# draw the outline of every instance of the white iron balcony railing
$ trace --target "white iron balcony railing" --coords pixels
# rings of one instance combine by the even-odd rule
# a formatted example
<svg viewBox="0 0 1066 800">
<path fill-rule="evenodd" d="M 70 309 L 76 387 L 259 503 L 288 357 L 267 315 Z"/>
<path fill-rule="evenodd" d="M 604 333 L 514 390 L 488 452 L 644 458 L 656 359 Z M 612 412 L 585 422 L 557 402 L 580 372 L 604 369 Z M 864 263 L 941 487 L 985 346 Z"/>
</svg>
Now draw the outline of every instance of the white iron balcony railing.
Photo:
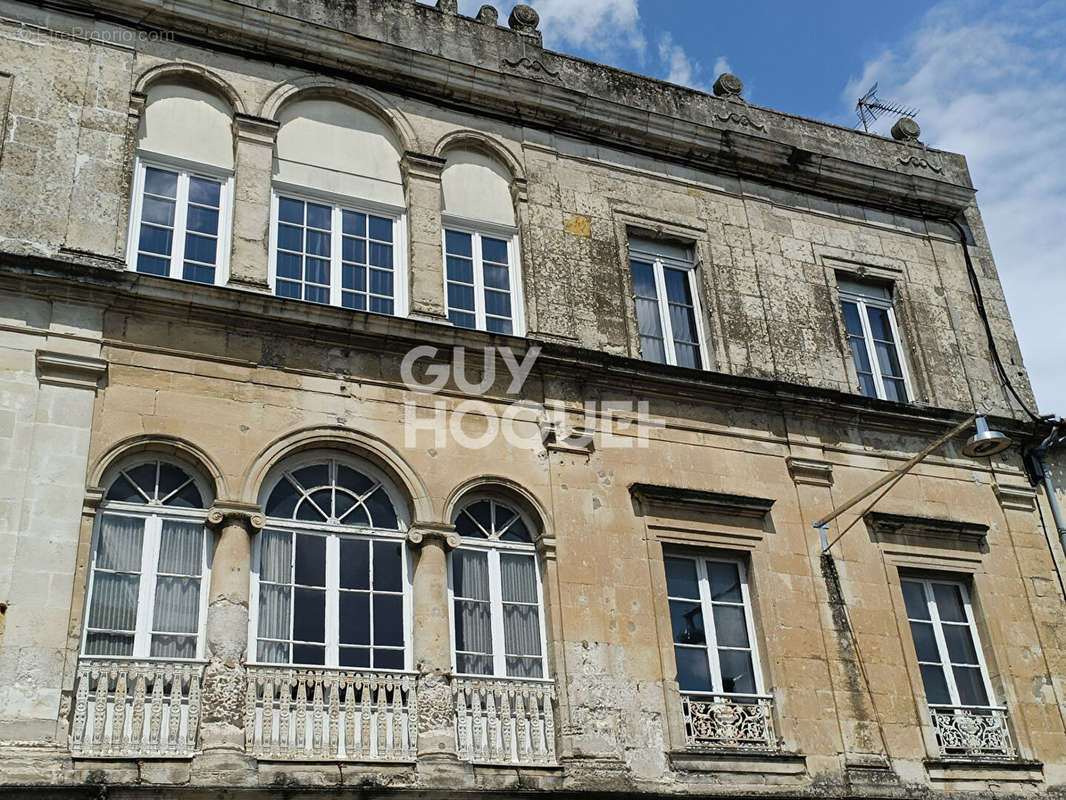
<svg viewBox="0 0 1066 800">
<path fill-rule="evenodd" d="M 417 747 L 417 720 L 415 674 L 403 672 L 390 673 L 309 667 L 249 666 L 245 711 L 246 752 L 259 758 L 285 760 L 396 761 L 414 761 Z"/>
<path fill-rule="evenodd" d="M 686 730 L 686 740 L 689 747 L 715 749 L 730 749 L 760 751 L 772 751 L 779 749 L 779 741 L 775 733 L 773 723 L 773 698 L 769 695 L 745 694 L 719 694 L 683 692 L 681 696 Z"/>
<path fill-rule="evenodd" d="M 555 688 L 552 680 L 453 677 L 452 688 L 455 702 L 458 754 L 460 759 L 480 763 L 523 765 L 552 765 L 556 763 L 554 710 Z"/>
<path fill-rule="evenodd" d="M 930 712 L 941 753 L 945 758 L 980 759 L 985 758 L 1012 759 L 1017 756 L 1010 734 L 1005 707 L 983 706 L 930 706 Z"/>
<path fill-rule="evenodd" d="M 78 663 L 75 688 L 75 701 L 70 743 L 72 754 L 82 757 L 159 757 L 178 758 L 192 756 L 196 751 L 203 664 L 194 662 L 130 661 L 106 658 L 81 658 Z"/>
</svg>

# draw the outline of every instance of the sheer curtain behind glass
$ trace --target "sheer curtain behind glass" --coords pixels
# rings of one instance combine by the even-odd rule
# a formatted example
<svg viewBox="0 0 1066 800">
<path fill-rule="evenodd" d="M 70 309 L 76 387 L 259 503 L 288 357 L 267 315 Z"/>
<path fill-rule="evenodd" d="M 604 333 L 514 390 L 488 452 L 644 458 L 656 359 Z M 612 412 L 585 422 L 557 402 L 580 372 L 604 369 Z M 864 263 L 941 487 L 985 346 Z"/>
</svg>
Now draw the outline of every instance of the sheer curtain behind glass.
<svg viewBox="0 0 1066 800">
<path fill-rule="evenodd" d="M 488 552 L 457 550 L 453 554 L 453 591 L 455 599 L 454 616 L 457 672 L 471 674 L 492 674 L 493 669 L 489 579 L 488 570 Z"/>
<path fill-rule="evenodd" d="M 542 670 L 540 626 L 535 555 L 502 553 L 500 557 L 501 589 L 507 674 L 512 677 L 535 678 L 543 677 Z"/>
<path fill-rule="evenodd" d="M 204 536 L 201 524 L 193 522 L 162 520 L 162 525 L 156 587 L 151 655 L 156 657 L 195 658 L 196 651 Z"/>
<path fill-rule="evenodd" d="M 133 652 L 145 520 L 141 518 L 106 515 L 102 519 L 95 561 L 92 598 L 88 618 L 86 653 L 90 655 L 107 655 L 132 656 Z"/>
<path fill-rule="evenodd" d="M 267 531 L 262 534 L 260 562 L 260 593 L 258 615 L 258 633 L 259 641 L 257 660 L 266 663 L 287 663 L 289 659 L 289 632 L 290 615 L 292 539 L 290 534 Z"/>
</svg>

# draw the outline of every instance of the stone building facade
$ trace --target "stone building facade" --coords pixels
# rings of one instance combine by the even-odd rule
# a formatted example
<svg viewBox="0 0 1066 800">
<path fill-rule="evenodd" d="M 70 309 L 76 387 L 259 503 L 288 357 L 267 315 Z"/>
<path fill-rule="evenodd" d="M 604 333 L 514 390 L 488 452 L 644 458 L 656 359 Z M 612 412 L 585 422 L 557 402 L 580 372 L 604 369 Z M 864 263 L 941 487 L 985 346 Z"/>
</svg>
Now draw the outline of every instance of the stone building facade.
<svg viewBox="0 0 1066 800">
<path fill-rule="evenodd" d="M 451 2 L 101 1 L 50 7 L 0 0 L 0 705 L 0 791 L 43 796 L 256 796 L 306 790 L 379 796 L 657 795 L 882 797 L 1055 794 L 1066 784 L 1066 629 L 1057 544 L 1046 536 L 1018 446 L 987 460 L 966 457 L 962 432 L 881 496 L 833 520 L 827 559 L 812 522 L 977 412 L 1022 444 L 1036 434 L 994 360 L 1028 406 L 1032 398 L 963 157 L 926 148 L 911 125 L 884 139 L 748 105 L 735 76 L 721 76 L 711 96 L 543 50 L 533 9 L 517 6 L 504 27 L 491 6 L 466 19 Z"/>
</svg>

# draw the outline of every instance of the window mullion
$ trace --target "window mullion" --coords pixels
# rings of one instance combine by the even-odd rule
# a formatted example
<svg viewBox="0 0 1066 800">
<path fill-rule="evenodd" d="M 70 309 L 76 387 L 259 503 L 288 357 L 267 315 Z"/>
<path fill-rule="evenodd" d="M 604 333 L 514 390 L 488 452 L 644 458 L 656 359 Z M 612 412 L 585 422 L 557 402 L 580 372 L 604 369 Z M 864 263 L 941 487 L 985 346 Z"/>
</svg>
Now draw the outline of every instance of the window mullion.
<svg viewBox="0 0 1066 800">
<path fill-rule="evenodd" d="M 330 249 L 330 280 L 329 303 L 334 306 L 341 306 L 341 226 L 343 210 L 338 206 L 333 204 L 331 212 Z M 368 297 L 367 307 L 369 311 L 369 268 L 367 274 L 368 288 Z M 369 232 L 368 230 L 367 257 L 369 261 Z M 369 216 L 366 223 L 369 227 Z"/>
<path fill-rule="evenodd" d="M 151 635 L 154 619 L 154 603 L 156 576 L 158 560 L 158 546 L 161 523 L 160 517 L 154 514 L 144 519 L 144 531 L 142 541 L 137 613 L 135 617 L 135 628 L 133 656 L 139 658 L 149 657 Z"/>
<path fill-rule="evenodd" d="M 175 213 L 170 271 L 170 277 L 178 279 L 183 278 L 183 267 L 187 219 L 189 182 L 189 174 L 184 171 L 179 171 L 178 174 L 175 209 Z"/>
<path fill-rule="evenodd" d="M 287 648 L 289 653 L 289 664 L 293 661 L 294 624 L 295 612 L 295 562 L 296 534 L 289 530 L 290 545 L 289 596 L 289 615 L 288 638 Z"/>
<path fill-rule="evenodd" d="M 922 584 L 926 592 L 928 608 L 940 657 L 941 667 L 944 674 L 952 705 L 960 706 L 960 698 L 954 676 L 943 630 L 943 626 L 936 603 L 932 582 L 923 580 Z"/>
<path fill-rule="evenodd" d="M 677 361 L 676 350 L 669 313 L 669 301 L 666 293 L 665 276 L 665 268 L 661 259 L 656 258 L 652 264 L 656 287 L 657 299 L 661 321 L 661 325 L 664 342 L 664 354 L 669 365 L 676 365 Z"/>
<path fill-rule="evenodd" d="M 333 667 L 339 665 L 339 543 L 337 535 L 326 535 L 325 562 L 325 643 L 326 647 L 325 660 L 326 666 Z M 373 616 L 371 608 L 371 621 Z"/>
<path fill-rule="evenodd" d="M 494 549 L 488 552 L 490 611 L 490 621 L 492 636 L 494 674 L 498 677 L 506 677 L 506 661 L 500 564 L 500 552 Z"/>
</svg>

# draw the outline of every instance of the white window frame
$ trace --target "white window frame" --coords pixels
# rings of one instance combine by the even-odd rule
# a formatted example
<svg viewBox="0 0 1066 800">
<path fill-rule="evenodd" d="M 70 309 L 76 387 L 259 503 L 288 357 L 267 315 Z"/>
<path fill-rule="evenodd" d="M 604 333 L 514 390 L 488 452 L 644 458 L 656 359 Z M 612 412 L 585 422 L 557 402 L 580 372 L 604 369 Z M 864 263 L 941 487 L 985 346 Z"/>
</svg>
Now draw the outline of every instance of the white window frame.
<svg viewBox="0 0 1066 800">
<path fill-rule="evenodd" d="M 214 538 L 206 526 L 207 510 L 121 502 L 105 500 L 99 507 L 94 520 L 79 653 L 82 658 L 98 659 L 175 661 L 199 661 L 205 658 L 205 634 Z M 90 613 L 96 573 L 96 559 L 105 514 L 144 520 L 133 655 L 91 655 L 86 653 Z M 192 660 L 150 655 L 162 525 L 164 520 L 201 523 L 203 537 L 196 656 Z M 162 461 L 181 468 L 190 476 L 206 503 L 210 503 L 211 493 L 191 468 L 180 461 L 168 458 L 153 458 L 149 461 Z M 116 468 L 103 484 L 109 487 L 119 477 L 120 470 Z M 121 470 L 130 470 L 145 461 L 136 461 L 121 465 Z"/>
<path fill-rule="evenodd" d="M 460 546 L 448 554 L 448 613 L 450 636 L 451 667 L 453 675 L 478 679 L 494 679 L 534 682 L 538 681 L 551 682 L 548 666 L 543 583 L 541 563 L 534 544 L 530 544 L 497 540 L 482 540 L 462 536 Z M 490 619 L 492 643 L 493 674 L 460 673 L 457 668 L 454 577 L 453 572 L 453 553 L 465 549 L 487 553 L 489 589 Z M 542 675 L 539 679 L 507 676 L 500 557 L 504 553 L 518 553 L 533 557 L 537 595 Z M 477 496 L 462 504 L 461 510 L 480 500 L 491 500 L 499 503 L 518 515 L 533 537 L 537 530 L 526 515 L 512 504 L 496 500 L 494 496 Z"/>
<path fill-rule="evenodd" d="M 146 169 L 152 167 L 178 174 L 178 179 L 169 278 L 183 280 L 184 256 L 188 206 L 188 189 L 190 176 L 221 182 L 214 286 L 228 284 L 230 273 L 230 254 L 232 242 L 233 188 L 234 175 L 232 170 L 201 164 L 177 157 L 137 150 L 135 158 L 126 253 L 127 269 L 136 272 L 143 207 L 145 176 Z"/>
<path fill-rule="evenodd" d="M 342 211 L 392 218 L 393 222 L 393 259 L 394 317 L 407 317 L 409 312 L 407 225 L 407 214 L 404 208 L 274 180 L 272 184 L 270 214 L 268 269 L 268 283 L 272 294 L 276 297 L 279 197 L 331 206 L 330 254 L 330 301 L 328 305 L 349 311 L 387 316 L 366 310 L 350 309 L 342 305 Z M 295 298 L 279 298 L 291 300 Z"/>
<path fill-rule="evenodd" d="M 395 669 L 339 666 L 339 623 L 340 537 L 369 540 L 371 548 L 374 541 L 395 541 L 400 545 L 403 610 L 404 672 L 413 669 L 413 565 L 406 545 L 408 521 L 404 506 L 395 495 L 392 483 L 384 473 L 358 459 L 348 459 L 335 452 L 315 451 L 281 465 L 264 484 L 261 494 L 263 504 L 286 473 L 330 459 L 337 461 L 380 482 L 395 507 L 399 527 L 395 530 L 340 525 L 323 522 L 306 522 L 268 517 L 266 525 L 253 541 L 250 568 L 250 591 L 247 662 L 251 665 L 290 666 L 308 669 L 338 669 L 363 672 L 395 672 Z M 291 534 L 318 535 L 326 538 L 325 590 L 325 665 L 278 664 L 258 661 L 258 627 L 260 588 L 261 554 L 263 534 L 270 531 Z M 290 606 L 289 634 L 291 643 L 295 616 L 294 607 Z M 290 571 L 295 557 L 295 545 L 290 554 Z"/>
<path fill-rule="evenodd" d="M 932 624 L 935 639 L 941 660 L 940 665 L 945 678 L 952 707 L 981 709 L 998 708 L 995 696 L 984 656 L 983 647 L 972 608 L 969 592 L 965 583 L 956 580 L 918 577 L 910 575 L 902 575 L 900 581 L 916 583 L 922 586 L 929 615 L 929 620 L 912 620 Z M 966 621 L 976 653 L 988 704 L 983 706 L 964 706 L 961 702 L 941 620 L 932 588 L 933 584 L 955 586 L 960 590 Z M 908 612 L 908 630 L 911 619 Z M 935 702 L 928 705 L 939 706 Z M 961 623 L 948 623 L 956 625 Z"/>
<path fill-rule="evenodd" d="M 906 398 L 903 402 L 912 402 L 915 396 L 912 386 L 908 367 L 892 301 L 844 288 L 838 285 L 838 292 L 841 300 L 840 313 L 846 339 L 848 335 L 843 309 L 843 302 L 851 302 L 857 304 L 867 354 L 871 364 L 878 399 L 886 400 L 887 396 L 884 386 L 882 371 L 877 355 L 869 319 L 869 308 L 875 308 L 887 311 L 893 342 L 900 365 Z M 890 297 L 894 294 L 891 285 L 888 289 Z M 857 378 L 858 374 L 858 365 L 854 364 Z M 850 342 L 847 351 L 851 355 Z M 863 283 L 860 281 L 849 281 L 855 283 Z"/>
<path fill-rule="evenodd" d="M 448 300 L 447 251 L 447 230 L 472 235 L 472 256 L 474 277 L 475 329 L 486 333 L 485 294 L 481 240 L 482 236 L 508 241 L 508 267 L 512 316 L 512 334 L 493 334 L 522 337 L 526 336 L 525 311 L 518 229 L 514 227 L 470 220 L 444 214 L 442 218 L 441 242 L 442 246 L 442 275 L 446 317 L 451 310 Z M 465 309 L 456 309 L 463 313 L 471 313 Z"/>
<path fill-rule="evenodd" d="M 681 694 L 714 695 L 746 698 L 765 697 L 765 687 L 750 595 L 747 565 L 741 557 L 718 554 L 695 554 L 684 552 L 667 551 L 663 553 L 664 558 L 693 561 L 696 565 L 700 596 L 699 601 L 707 640 L 702 648 L 709 663 L 713 691 L 701 692 L 690 690 L 681 690 Z M 755 686 L 755 693 L 732 693 L 724 691 L 718 653 L 719 645 L 714 621 L 713 606 L 707 570 L 707 562 L 731 563 L 737 566 L 738 570 Z M 692 598 L 677 597 L 670 595 L 667 582 L 667 601 L 693 602 Z M 671 635 L 671 654 L 677 644 L 673 641 L 672 623 L 670 621 Z"/>
<path fill-rule="evenodd" d="M 701 370 L 710 370 L 710 364 L 707 345 L 707 338 L 696 276 L 698 265 L 695 259 L 695 244 L 674 245 L 688 248 L 691 255 L 688 261 L 640 249 L 639 242 L 655 243 L 651 240 L 630 233 L 627 243 L 627 252 L 630 260 L 628 264 L 630 285 L 633 290 L 631 298 L 638 328 L 637 339 L 639 356 L 650 363 L 658 363 L 646 358 L 640 347 L 639 320 L 632 271 L 632 260 L 651 263 L 654 275 L 660 322 L 663 333 L 666 364 L 677 367 L 675 344 L 669 312 L 669 301 L 667 297 L 664 268 L 668 267 L 687 272 L 701 361 Z"/>
</svg>

